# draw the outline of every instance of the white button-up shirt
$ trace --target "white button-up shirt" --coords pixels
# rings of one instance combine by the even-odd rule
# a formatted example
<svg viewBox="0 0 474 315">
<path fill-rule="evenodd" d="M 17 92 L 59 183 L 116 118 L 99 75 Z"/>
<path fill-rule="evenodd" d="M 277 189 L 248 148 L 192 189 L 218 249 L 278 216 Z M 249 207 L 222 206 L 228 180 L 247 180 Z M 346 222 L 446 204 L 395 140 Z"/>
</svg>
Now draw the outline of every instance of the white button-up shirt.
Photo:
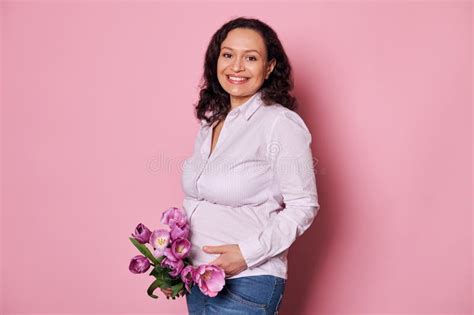
<svg viewBox="0 0 474 315">
<path fill-rule="evenodd" d="M 184 161 L 181 184 L 185 195 L 183 206 L 190 223 L 190 240 L 192 244 L 190 257 L 194 265 L 208 263 L 220 255 L 205 253 L 201 248 L 206 245 L 238 244 L 248 266 L 246 270 L 228 278 L 234 278 L 253 275 L 272 275 L 287 279 L 287 253 L 290 246 L 312 223 L 320 207 L 318 202 L 314 166 L 310 145 L 312 137 L 305 123 L 297 113 L 279 104 L 265 105 L 261 99 L 260 90 L 244 103 L 230 111 L 226 117 L 214 150 L 211 155 L 212 131 L 217 121 L 210 125 L 202 120 L 195 142 L 192 156 Z"/>
</svg>

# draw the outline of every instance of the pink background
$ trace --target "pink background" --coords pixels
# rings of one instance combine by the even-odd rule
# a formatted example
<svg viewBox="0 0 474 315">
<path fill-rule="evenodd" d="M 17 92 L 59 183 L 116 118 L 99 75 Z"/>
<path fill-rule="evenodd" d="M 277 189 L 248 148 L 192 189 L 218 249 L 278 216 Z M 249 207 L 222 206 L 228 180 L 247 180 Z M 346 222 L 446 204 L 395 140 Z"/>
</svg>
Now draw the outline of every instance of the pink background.
<svg viewBox="0 0 474 315">
<path fill-rule="evenodd" d="M 161 212 L 172 205 L 182 206 L 180 179 L 182 161 L 190 154 L 199 122 L 192 116 L 204 53 L 211 35 L 228 19 L 241 15 L 261 18 L 278 32 L 295 72 L 295 93 L 302 105 L 299 111 L 313 134 L 319 195 L 322 208 L 313 226 L 291 247 L 288 283 L 281 314 L 409 314 L 432 313 L 467 314 L 472 312 L 472 129 L 471 95 L 472 89 L 472 4 L 466 1 L 330 2 L 193 3 L 84 1 L 69 2 L 3 1 L 2 6 L 2 248 L 2 313 L 69 313 L 88 314 L 123 313 L 186 314 L 185 300 L 152 299 L 145 294 L 152 277 L 128 272 L 129 259 L 138 253 L 127 238 L 139 222 L 158 229 Z"/>
</svg>

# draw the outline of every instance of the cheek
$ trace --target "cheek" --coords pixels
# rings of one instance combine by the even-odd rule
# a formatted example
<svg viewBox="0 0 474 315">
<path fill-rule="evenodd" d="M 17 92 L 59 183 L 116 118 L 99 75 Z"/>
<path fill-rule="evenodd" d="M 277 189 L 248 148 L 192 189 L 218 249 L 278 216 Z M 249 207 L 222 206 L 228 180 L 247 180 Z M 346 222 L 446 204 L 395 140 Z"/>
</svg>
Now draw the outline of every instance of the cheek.
<svg viewBox="0 0 474 315">
<path fill-rule="evenodd" d="M 220 58 L 219 60 L 218 58 L 217 64 L 217 68 L 218 72 L 220 70 L 224 70 L 227 66 L 227 64 L 225 60 L 223 60 Z"/>
<path fill-rule="evenodd" d="M 265 74 L 263 68 L 262 69 L 261 65 L 252 65 L 254 66 L 249 66 L 248 68 L 254 78 L 259 78 L 264 76 Z"/>
</svg>

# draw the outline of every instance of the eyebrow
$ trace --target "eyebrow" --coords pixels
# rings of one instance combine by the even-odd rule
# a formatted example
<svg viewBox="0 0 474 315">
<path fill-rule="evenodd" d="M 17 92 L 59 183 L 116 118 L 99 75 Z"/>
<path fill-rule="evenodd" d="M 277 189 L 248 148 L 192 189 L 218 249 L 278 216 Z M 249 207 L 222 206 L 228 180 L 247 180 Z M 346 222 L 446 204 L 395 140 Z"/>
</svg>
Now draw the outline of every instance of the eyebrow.
<svg viewBox="0 0 474 315">
<path fill-rule="evenodd" d="M 260 52 L 256 51 L 258 50 L 251 49 L 250 50 L 246 50 L 243 52 L 249 52 L 254 51 L 258 53 L 260 56 Z M 221 50 L 225 48 L 233 51 L 233 49 L 229 47 L 224 46 L 224 47 L 221 48 Z"/>
</svg>

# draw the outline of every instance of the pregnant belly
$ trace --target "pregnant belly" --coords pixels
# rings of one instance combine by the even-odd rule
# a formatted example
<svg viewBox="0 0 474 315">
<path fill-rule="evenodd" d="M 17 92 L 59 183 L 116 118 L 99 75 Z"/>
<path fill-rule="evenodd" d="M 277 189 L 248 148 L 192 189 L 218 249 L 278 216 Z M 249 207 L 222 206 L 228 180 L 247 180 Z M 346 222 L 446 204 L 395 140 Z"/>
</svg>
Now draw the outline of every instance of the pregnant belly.
<svg viewBox="0 0 474 315">
<path fill-rule="evenodd" d="M 208 245 L 212 246 L 230 244 L 236 244 L 238 241 L 249 238 L 259 232 L 263 227 L 263 214 L 256 213 L 251 207 L 232 207 L 215 204 L 207 202 L 202 202 L 196 208 L 190 220 L 190 240 L 192 244 L 190 256 L 194 266 L 209 263 L 221 254 L 213 254 L 205 253 L 202 249 L 203 246 Z"/>
</svg>

